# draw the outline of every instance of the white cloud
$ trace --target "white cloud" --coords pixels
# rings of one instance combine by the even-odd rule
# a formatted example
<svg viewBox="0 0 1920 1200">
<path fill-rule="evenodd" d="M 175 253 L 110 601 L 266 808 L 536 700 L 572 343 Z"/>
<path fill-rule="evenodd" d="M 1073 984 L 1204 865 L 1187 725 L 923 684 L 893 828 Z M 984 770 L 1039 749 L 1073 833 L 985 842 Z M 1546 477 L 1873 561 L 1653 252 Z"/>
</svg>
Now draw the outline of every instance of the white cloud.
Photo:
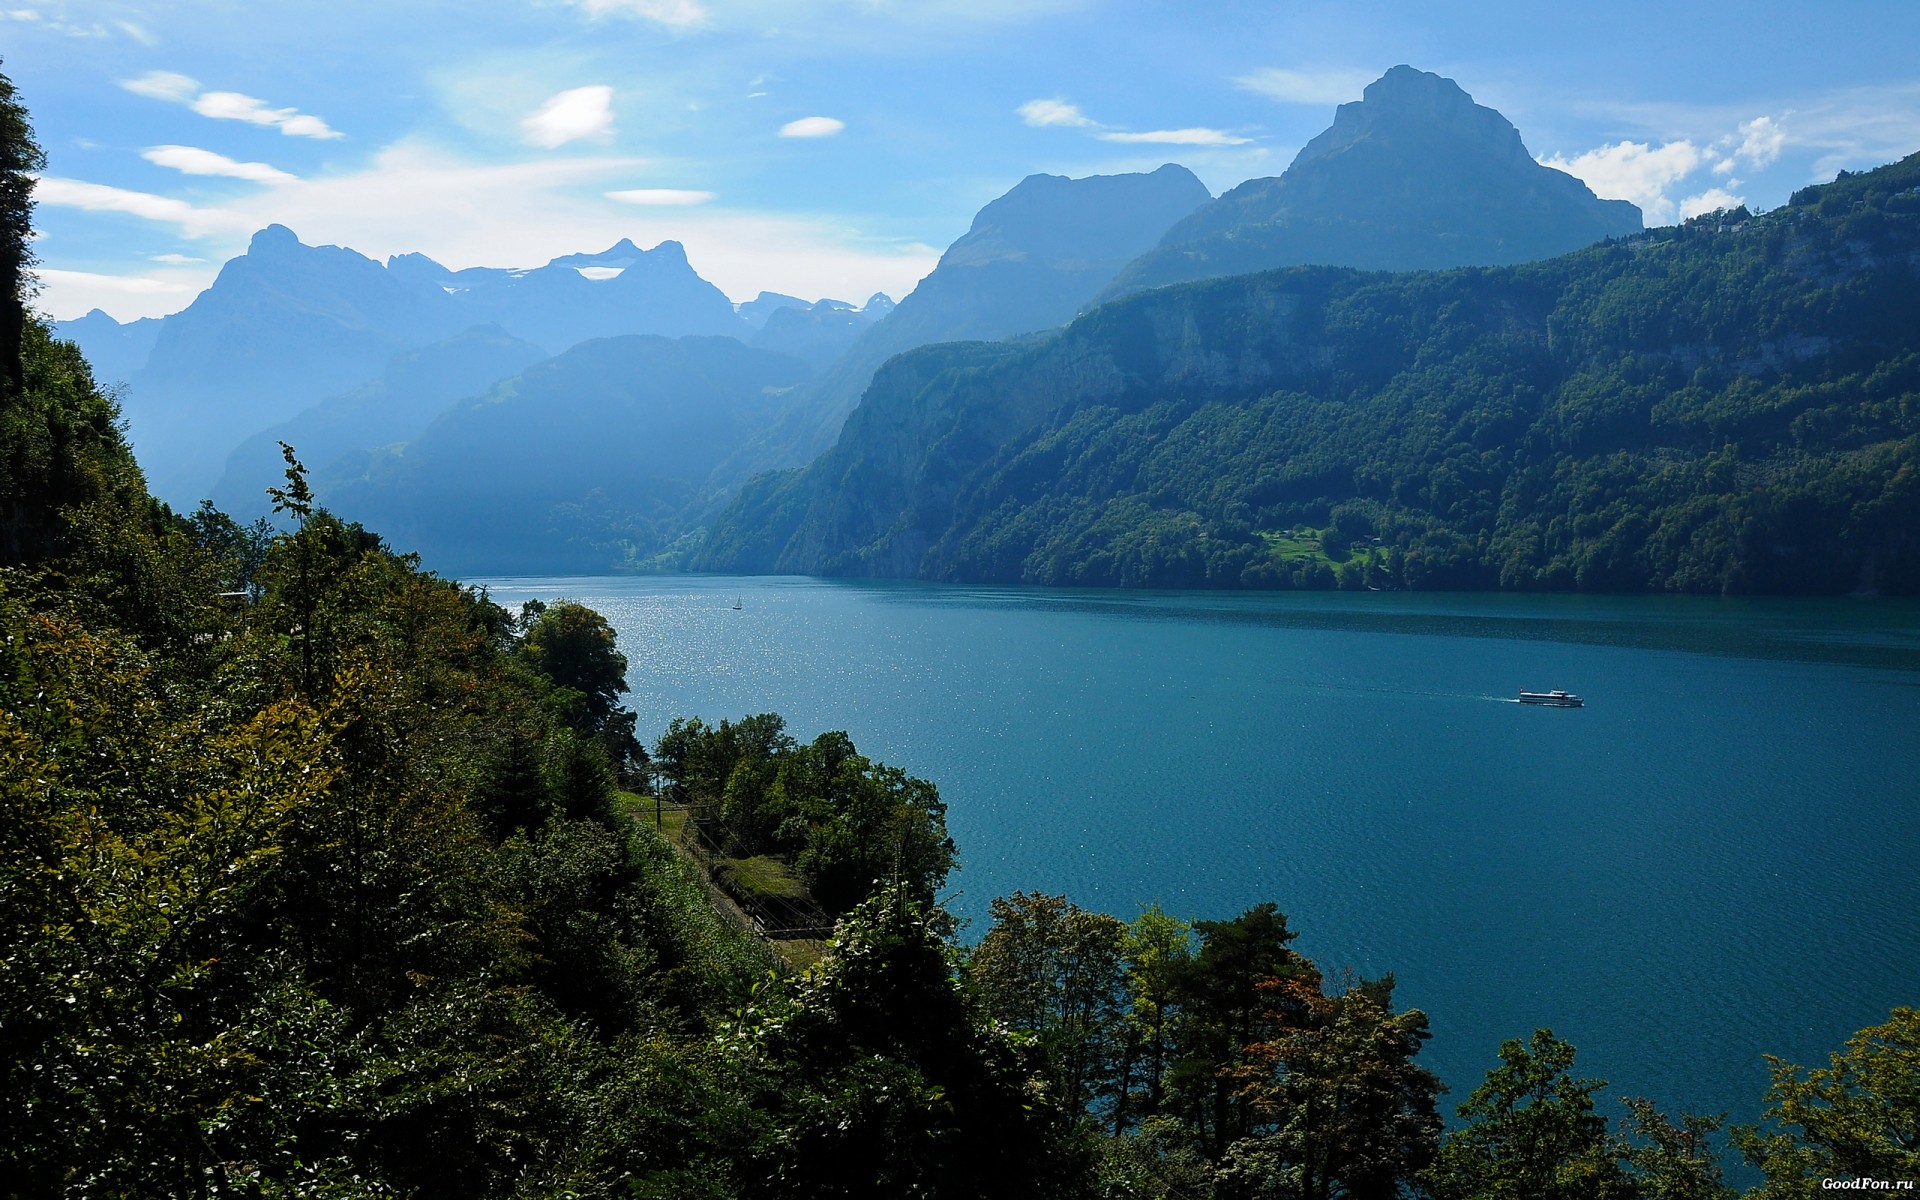
<svg viewBox="0 0 1920 1200">
<path fill-rule="evenodd" d="M 693 0 L 573 0 L 591 16 L 598 17 L 614 13 L 628 14 L 675 28 L 687 27 L 704 23 L 708 20 L 709 14 L 705 7 Z"/>
<path fill-rule="evenodd" d="M 604 139 L 613 133 L 612 87 L 607 85 L 591 85 L 563 91 L 550 98 L 521 122 L 528 143 L 551 149 L 584 138 Z"/>
<path fill-rule="evenodd" d="M 195 79 L 175 72 L 153 71 L 134 79 L 121 81 L 120 87 L 131 92 L 152 98 L 183 103 L 189 102 L 200 93 L 200 85 Z"/>
<path fill-rule="evenodd" d="M 1101 140 L 1118 143 L 1145 143 L 1202 146 L 1227 146 L 1247 144 L 1252 139 L 1209 128 L 1187 128 L 1183 129 L 1137 132 L 1109 131 L 1095 134 Z"/>
<path fill-rule="evenodd" d="M 86 211 L 120 213 L 178 226 L 187 236 L 202 237 L 223 231 L 232 231 L 244 225 L 244 219 L 221 208 L 200 208 L 178 199 L 75 180 L 42 176 L 35 181 L 34 200 L 39 205 L 76 208 Z"/>
<path fill-rule="evenodd" d="M 1098 123 L 1085 116 L 1078 107 L 1058 98 L 1050 99 L 1036 99 L 1021 105 L 1017 111 L 1027 125 L 1035 127 L 1061 126 L 1080 127 L 1094 126 Z"/>
<path fill-rule="evenodd" d="M 142 152 L 142 157 L 156 164 L 188 175 L 229 177 L 263 183 L 282 183 L 294 180 L 296 176 L 263 163 L 237 161 L 208 150 L 180 145 L 165 145 L 150 148 Z"/>
<path fill-rule="evenodd" d="M 1711 160 L 1710 154 L 1686 139 L 1654 148 L 1648 143 L 1622 142 L 1593 149 L 1570 159 L 1557 155 L 1539 160 L 1546 166 L 1564 171 L 1587 183 L 1598 197 L 1629 200 L 1641 208 L 1648 225 L 1670 224 L 1676 217 L 1679 205 L 1667 194 L 1675 185 Z"/>
<path fill-rule="evenodd" d="M 279 128 L 284 135 L 324 139 L 336 139 L 345 136 L 331 129 L 321 118 L 304 114 L 293 108 L 274 109 L 262 100 L 236 92 L 209 92 L 201 95 L 190 104 L 194 111 L 209 118 L 239 120 L 260 125 Z"/>
<path fill-rule="evenodd" d="M 118 275 L 75 270 L 39 268 L 34 271 L 42 286 L 34 304 L 58 321 L 78 317 L 95 308 L 103 309 L 119 320 L 128 321 L 144 316 L 157 316 L 179 310 L 210 283 L 213 273 L 210 269 Z"/>
<path fill-rule="evenodd" d="M 817 138 L 835 135 L 845 129 L 845 123 L 833 118 L 821 116 L 812 116 L 788 122 L 779 129 L 779 136 L 786 138 Z"/>
<path fill-rule="evenodd" d="M 280 129 L 284 135 L 337 140 L 345 135 L 331 129 L 322 118 L 300 113 L 296 108 L 273 108 L 262 100 L 236 92 L 201 92 L 199 81 L 177 72 L 154 71 L 134 79 L 120 81 L 124 89 L 147 97 L 189 105 L 197 113 L 210 118 L 236 120 Z"/>
<path fill-rule="evenodd" d="M 1678 215 L 1683 219 L 1720 210 L 1737 208 L 1745 203 L 1744 197 L 1733 194 L 1724 189 L 1716 187 L 1678 202 Z"/>
<path fill-rule="evenodd" d="M 1770 117 L 1762 116 L 1745 123 L 1740 127 L 1741 139 L 1738 153 L 1752 168 L 1763 168 L 1770 165 L 1779 158 L 1786 142 L 1786 132 Z"/>
<path fill-rule="evenodd" d="M 160 263 L 178 266 L 200 264 L 206 262 L 204 258 L 195 257 L 174 253 L 151 255 L 151 260 Z"/>
<path fill-rule="evenodd" d="M 688 206 L 706 203 L 716 198 L 715 193 L 708 191 L 680 189 L 627 189 L 604 192 L 605 197 L 622 203 L 643 206 Z"/>
<path fill-rule="evenodd" d="M 1328 105 L 1360 100 L 1365 88 L 1376 76 L 1372 73 L 1356 70 L 1301 71 L 1279 68 L 1264 68 L 1250 74 L 1236 77 L 1233 82 L 1240 88 L 1281 102 L 1309 105 Z"/>
<path fill-rule="evenodd" d="M 147 46 L 157 45 L 157 39 L 143 27 L 132 22 L 122 20 L 116 22 L 117 27 L 130 38 Z"/>
</svg>

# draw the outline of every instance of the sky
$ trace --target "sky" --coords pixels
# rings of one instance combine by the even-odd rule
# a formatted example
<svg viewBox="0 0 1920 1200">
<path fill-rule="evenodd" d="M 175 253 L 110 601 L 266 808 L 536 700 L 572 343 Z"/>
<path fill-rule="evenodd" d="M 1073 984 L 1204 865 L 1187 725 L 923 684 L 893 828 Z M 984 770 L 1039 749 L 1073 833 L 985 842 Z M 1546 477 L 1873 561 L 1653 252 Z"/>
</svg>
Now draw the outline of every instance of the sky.
<svg viewBox="0 0 1920 1200">
<path fill-rule="evenodd" d="M 284 223 L 309 244 L 341 244 L 378 259 L 418 250 L 450 266 L 533 267 L 562 254 L 678 239 L 696 269 L 738 302 L 766 289 L 811 299 L 906 295 L 983 205 L 1033 172 L 1085 177 L 1184 163 L 1216 194 L 1248 179 L 1274 175 L 1370 81 L 1400 62 L 1443 74 L 1513 121 L 1536 158 L 1582 177 L 1599 195 L 1638 202 L 1652 225 L 1735 203 L 1775 208 L 1799 187 L 1920 151 L 1920 5 L 1908 0 L 1567 5 L 1501 0 L 1311 2 L 1307 0 L 0 0 L 0 65 L 29 109 L 48 162 L 36 189 L 41 310 L 63 319 L 99 306 L 123 321 L 182 309 L 265 224 Z"/>
</svg>

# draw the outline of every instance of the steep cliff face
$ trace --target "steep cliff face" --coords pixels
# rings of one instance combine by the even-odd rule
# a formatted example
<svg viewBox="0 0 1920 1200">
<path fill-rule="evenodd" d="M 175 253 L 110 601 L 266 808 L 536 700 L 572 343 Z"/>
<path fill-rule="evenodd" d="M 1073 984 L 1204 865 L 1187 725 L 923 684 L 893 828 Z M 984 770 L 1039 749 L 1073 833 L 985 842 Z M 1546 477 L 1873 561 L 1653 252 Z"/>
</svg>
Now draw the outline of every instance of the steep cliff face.
<svg viewBox="0 0 1920 1200">
<path fill-rule="evenodd" d="M 1163 284 L 1293 265 L 1320 264 L 1383 270 L 1439 269 L 1467 265 L 1502 265 L 1542 259 L 1641 229 L 1640 210 L 1625 201 L 1600 200 L 1578 179 L 1534 162 L 1516 128 L 1496 111 L 1477 104 L 1450 79 L 1398 65 L 1366 89 L 1363 100 L 1339 106 L 1333 125 L 1303 148 L 1283 176 L 1245 182 L 1172 227 L 1157 247 L 1126 268 L 1102 296 L 1109 299 Z"/>
<path fill-rule="evenodd" d="M 1284 530 L 1327 525 L 1379 541 L 1383 586 L 1793 591 L 1920 590 L 1920 412 L 1908 402 L 1920 379 L 1920 157 L 1806 193 L 1762 218 L 1709 218 L 1536 264 L 1394 275 L 1305 266 L 1155 289 L 1096 308 L 1044 342 L 932 346 L 894 359 L 878 375 L 835 446 L 809 468 L 755 481 L 711 524 L 699 568 L 1008 582 L 1170 586 L 1309 586 Z M 1342 541 L 1314 560 L 1324 585 L 1347 551 Z"/>
</svg>

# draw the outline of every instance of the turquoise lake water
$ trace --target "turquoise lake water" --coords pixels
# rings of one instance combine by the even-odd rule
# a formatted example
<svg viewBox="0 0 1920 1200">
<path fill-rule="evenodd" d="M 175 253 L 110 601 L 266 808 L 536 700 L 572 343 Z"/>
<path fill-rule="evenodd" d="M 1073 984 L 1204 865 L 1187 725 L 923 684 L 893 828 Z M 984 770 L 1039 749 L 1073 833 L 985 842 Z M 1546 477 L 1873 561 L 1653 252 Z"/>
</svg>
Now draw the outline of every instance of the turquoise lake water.
<svg viewBox="0 0 1920 1200">
<path fill-rule="evenodd" d="M 1667 1108 L 1755 1116 L 1766 1082 L 1763 1052 L 1818 1065 L 1853 1032 L 1920 998 L 1920 607 L 1904 603 L 1513 596 L 1082 592 L 761 578 L 653 577 L 490 580 L 497 602 L 572 597 L 597 607 L 618 629 L 644 737 L 678 716 L 780 711 L 797 738 L 844 728 L 863 752 L 938 783 L 962 861 L 950 907 L 982 931 L 988 899 L 1019 889 L 1042 889 L 1130 919 L 1149 900 L 1183 917 L 1226 917 L 1273 899 L 1300 934 L 1295 946 L 1327 968 L 1397 975 L 1399 1002 L 1428 1012 L 1435 1035 L 1422 1059 L 1450 1085 L 1448 1113 L 1492 1066 L 1499 1042 L 1547 1025 L 1579 1048 L 1579 1074 L 1611 1080 L 1610 1095 L 1650 1095 Z M 1566 688 L 1588 698 L 1579 711 L 1521 706 L 1510 699 L 1519 688 Z"/>
</svg>

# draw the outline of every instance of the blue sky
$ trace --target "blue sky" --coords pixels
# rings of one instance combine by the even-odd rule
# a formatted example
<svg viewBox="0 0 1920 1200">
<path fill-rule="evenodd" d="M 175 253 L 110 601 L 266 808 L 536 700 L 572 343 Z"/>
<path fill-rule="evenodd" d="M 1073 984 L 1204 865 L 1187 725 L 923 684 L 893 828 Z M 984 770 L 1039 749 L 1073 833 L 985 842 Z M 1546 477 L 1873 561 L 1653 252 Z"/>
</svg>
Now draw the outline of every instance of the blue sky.
<svg viewBox="0 0 1920 1200">
<path fill-rule="evenodd" d="M 1655 224 L 1733 198 L 1772 208 L 1800 185 L 1920 150 L 1920 4 L 1904 1 L 1775 4 L 1340 3 L 1220 0 L 0 0 L 0 57 L 30 110 L 49 161 L 39 188 L 41 308 L 63 318 L 99 305 L 123 320 L 180 309 L 268 222 L 376 257 L 420 250 L 451 266 L 525 266 L 618 241 L 682 240 L 696 269 L 739 301 L 762 289 L 859 301 L 876 289 L 903 296 L 982 205 L 1034 171 L 1082 176 L 1185 163 L 1216 193 L 1249 178 L 1273 175 L 1369 81 L 1399 62 L 1445 74 L 1516 123 L 1535 156 L 1582 176 L 1601 194 L 1636 200 Z"/>
</svg>

